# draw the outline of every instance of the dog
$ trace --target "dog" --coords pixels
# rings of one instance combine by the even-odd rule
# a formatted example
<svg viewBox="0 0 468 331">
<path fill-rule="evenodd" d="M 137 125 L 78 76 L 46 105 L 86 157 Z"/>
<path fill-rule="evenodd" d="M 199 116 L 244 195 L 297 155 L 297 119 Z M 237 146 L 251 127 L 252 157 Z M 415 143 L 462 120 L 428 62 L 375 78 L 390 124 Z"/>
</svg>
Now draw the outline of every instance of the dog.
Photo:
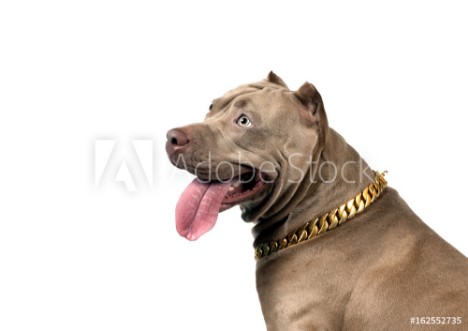
<svg viewBox="0 0 468 331">
<path fill-rule="evenodd" d="M 394 189 L 388 187 L 383 173 L 374 172 L 353 148 L 335 131 L 329 127 L 321 95 L 313 85 L 306 82 L 296 91 L 291 91 L 280 77 L 271 71 L 267 78 L 258 82 L 239 86 L 213 101 L 203 122 L 173 129 L 167 132 L 166 150 L 172 164 L 197 176 L 182 194 L 176 207 L 176 228 L 179 234 L 189 240 L 195 240 L 214 227 L 219 212 L 240 204 L 243 220 L 253 223 L 254 246 L 257 260 L 256 275 L 257 290 L 268 331 L 337 330 L 468 330 L 468 262 L 466 257 L 437 235 L 411 210 Z"/>
</svg>

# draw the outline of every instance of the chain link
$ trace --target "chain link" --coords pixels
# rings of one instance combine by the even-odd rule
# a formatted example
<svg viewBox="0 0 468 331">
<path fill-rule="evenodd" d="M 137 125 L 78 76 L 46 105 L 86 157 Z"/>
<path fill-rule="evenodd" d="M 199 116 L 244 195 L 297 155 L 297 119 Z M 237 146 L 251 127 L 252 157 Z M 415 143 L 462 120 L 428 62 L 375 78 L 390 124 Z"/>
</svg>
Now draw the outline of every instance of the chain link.
<svg viewBox="0 0 468 331">
<path fill-rule="evenodd" d="M 283 249 L 311 239 L 319 235 L 331 230 L 348 221 L 360 213 L 379 197 L 382 192 L 387 185 L 385 178 L 386 170 L 382 174 L 376 173 L 374 182 L 369 185 L 360 193 L 356 196 L 332 211 L 305 224 L 295 231 L 283 238 L 269 243 L 262 243 L 256 246 L 255 251 L 255 256 L 257 260 L 261 258 Z"/>
</svg>

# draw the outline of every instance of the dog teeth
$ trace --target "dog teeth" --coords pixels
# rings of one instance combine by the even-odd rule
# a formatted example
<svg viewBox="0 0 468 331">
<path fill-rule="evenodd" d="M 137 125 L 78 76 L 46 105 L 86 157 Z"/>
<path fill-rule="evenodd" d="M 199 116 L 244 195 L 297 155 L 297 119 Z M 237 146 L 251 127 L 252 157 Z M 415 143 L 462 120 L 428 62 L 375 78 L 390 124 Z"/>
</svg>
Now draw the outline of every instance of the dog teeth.
<svg viewBox="0 0 468 331">
<path fill-rule="evenodd" d="M 234 194 L 242 187 L 242 183 L 239 181 L 235 181 L 237 182 L 232 183 L 230 187 L 229 188 L 227 193 L 230 195 Z"/>
</svg>

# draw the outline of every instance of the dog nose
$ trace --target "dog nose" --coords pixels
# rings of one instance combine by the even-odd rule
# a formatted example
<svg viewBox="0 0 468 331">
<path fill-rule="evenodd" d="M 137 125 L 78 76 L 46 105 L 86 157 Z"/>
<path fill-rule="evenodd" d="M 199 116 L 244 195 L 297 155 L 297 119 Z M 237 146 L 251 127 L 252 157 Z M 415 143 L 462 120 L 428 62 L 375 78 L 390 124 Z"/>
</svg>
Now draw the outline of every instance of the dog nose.
<svg viewBox="0 0 468 331">
<path fill-rule="evenodd" d="M 189 139 L 187 135 L 182 131 L 178 129 L 171 129 L 167 134 L 167 139 L 169 144 L 173 145 L 175 147 L 182 147 L 188 144 L 189 143 Z"/>
<path fill-rule="evenodd" d="M 179 155 L 185 151 L 189 145 L 190 140 L 187 134 L 183 130 L 179 129 L 170 129 L 167 134 L 166 151 L 171 161 L 175 162 Z"/>
</svg>

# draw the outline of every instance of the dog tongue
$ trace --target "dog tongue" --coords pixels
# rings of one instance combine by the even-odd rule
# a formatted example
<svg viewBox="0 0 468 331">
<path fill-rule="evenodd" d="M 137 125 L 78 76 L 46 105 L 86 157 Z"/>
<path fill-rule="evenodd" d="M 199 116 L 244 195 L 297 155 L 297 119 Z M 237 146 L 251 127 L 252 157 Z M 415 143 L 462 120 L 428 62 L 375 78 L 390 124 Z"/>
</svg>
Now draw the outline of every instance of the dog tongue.
<svg viewBox="0 0 468 331">
<path fill-rule="evenodd" d="M 189 240 L 195 240 L 213 228 L 217 220 L 221 203 L 230 186 L 230 183 L 203 183 L 196 179 L 185 189 L 179 199 L 176 208 L 176 228 L 179 234 Z"/>
</svg>

